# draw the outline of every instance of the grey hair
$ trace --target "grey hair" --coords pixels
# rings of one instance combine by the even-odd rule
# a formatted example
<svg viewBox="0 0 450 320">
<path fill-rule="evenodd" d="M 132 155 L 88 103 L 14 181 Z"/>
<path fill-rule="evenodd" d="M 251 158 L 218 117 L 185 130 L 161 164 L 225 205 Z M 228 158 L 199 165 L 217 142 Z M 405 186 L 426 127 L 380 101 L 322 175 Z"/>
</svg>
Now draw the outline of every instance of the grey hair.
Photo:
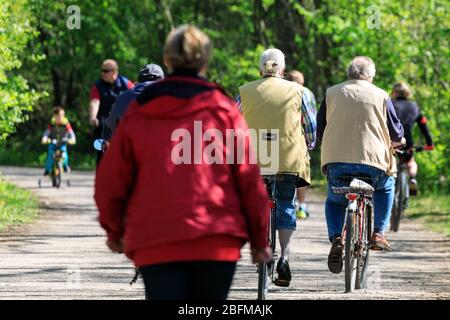
<svg viewBox="0 0 450 320">
<path fill-rule="evenodd" d="M 347 75 L 348 79 L 353 79 L 370 80 L 374 78 L 376 72 L 375 65 L 372 59 L 368 57 L 364 56 L 356 56 L 350 63 L 347 68 Z"/>
<path fill-rule="evenodd" d="M 279 71 L 285 68 L 285 56 L 281 50 L 274 48 L 265 50 L 260 57 L 259 64 L 259 68 L 260 72 L 264 75 L 269 75 L 276 76 Z"/>
</svg>

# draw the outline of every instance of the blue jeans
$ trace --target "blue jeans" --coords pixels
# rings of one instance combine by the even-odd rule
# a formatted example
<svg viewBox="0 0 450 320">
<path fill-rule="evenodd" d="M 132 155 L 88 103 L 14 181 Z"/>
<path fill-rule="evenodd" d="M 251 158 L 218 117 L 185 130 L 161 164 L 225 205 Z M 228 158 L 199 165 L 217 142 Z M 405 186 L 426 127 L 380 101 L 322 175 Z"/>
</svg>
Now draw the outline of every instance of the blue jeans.
<svg viewBox="0 0 450 320">
<path fill-rule="evenodd" d="M 280 181 L 272 181 L 271 184 L 272 196 L 276 199 L 277 203 L 276 212 L 276 230 L 296 230 L 296 221 L 297 219 L 295 207 L 296 184 L 295 184 L 297 177 L 288 177 Z"/>
<path fill-rule="evenodd" d="M 335 236 L 341 236 L 342 229 L 344 224 L 345 210 L 348 204 L 348 201 L 343 194 L 336 194 L 331 191 L 332 186 L 340 187 L 338 177 L 340 176 L 360 174 L 369 176 L 373 182 L 372 185 L 375 189 L 373 198 L 374 214 L 374 231 L 382 234 L 387 227 L 390 219 L 391 210 L 393 205 L 395 189 L 395 177 L 389 176 L 383 171 L 377 168 L 367 165 L 361 164 L 339 163 L 327 164 L 328 192 L 325 208 L 325 212 L 328 230 L 328 235 L 330 240 Z"/>
<path fill-rule="evenodd" d="M 48 153 L 45 165 L 45 170 L 49 172 L 52 170 L 53 160 L 53 156 L 57 148 L 55 144 L 49 144 L 48 149 Z M 66 167 L 68 166 L 68 158 L 67 145 L 65 144 L 60 147 L 60 149 L 62 152 L 63 165 Z"/>
</svg>

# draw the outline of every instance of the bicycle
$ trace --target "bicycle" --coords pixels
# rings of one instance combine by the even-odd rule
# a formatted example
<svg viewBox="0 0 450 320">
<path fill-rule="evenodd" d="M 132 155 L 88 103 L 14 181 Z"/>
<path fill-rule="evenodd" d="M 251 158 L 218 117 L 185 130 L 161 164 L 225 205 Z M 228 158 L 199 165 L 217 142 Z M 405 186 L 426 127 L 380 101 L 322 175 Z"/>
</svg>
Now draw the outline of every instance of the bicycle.
<svg viewBox="0 0 450 320">
<path fill-rule="evenodd" d="M 391 213 L 390 226 L 390 230 L 394 232 L 398 232 L 401 218 L 403 217 L 404 210 L 407 208 L 409 196 L 408 170 L 406 161 L 402 161 L 401 155 L 402 155 L 407 151 L 400 150 L 396 150 L 396 153 L 399 165 L 398 166 L 396 183 L 395 184 L 395 190 L 394 201 Z M 420 146 L 412 148 L 415 152 L 419 152 L 424 151 L 424 148 Z"/>
<path fill-rule="evenodd" d="M 372 209 L 373 207 L 372 200 L 374 189 L 371 185 L 371 179 L 367 176 L 342 176 L 337 178 L 346 186 L 336 187 L 332 187 L 332 192 L 340 194 L 344 194 L 349 203 L 346 209 L 343 230 L 342 230 L 344 250 L 345 286 L 345 293 L 351 292 L 355 289 L 361 289 L 365 287 L 369 257 L 369 246 L 372 230 Z"/>
<path fill-rule="evenodd" d="M 265 300 L 268 292 L 269 282 L 275 283 L 274 276 L 275 261 L 277 257 L 276 248 L 276 234 L 277 216 L 276 214 L 278 206 L 278 201 L 283 200 L 287 200 L 292 201 L 295 193 L 295 188 L 288 188 L 294 185 L 298 178 L 298 173 L 280 173 L 282 174 L 270 175 L 262 175 L 269 195 L 269 199 L 271 204 L 269 213 L 270 215 L 268 230 L 268 242 L 273 254 L 270 263 L 263 262 L 259 263 L 257 268 L 258 276 L 258 300 Z"/>
<path fill-rule="evenodd" d="M 61 148 L 67 143 L 63 140 L 58 142 L 56 138 L 48 142 L 55 146 L 55 150 L 52 158 L 53 160 L 52 164 L 52 168 L 49 174 L 49 176 L 52 182 L 52 186 L 59 189 L 61 184 L 62 179 L 63 163 L 63 152 Z M 40 178 L 38 181 L 39 188 L 42 188 L 42 181 Z M 66 181 L 68 188 L 70 185 L 70 180 Z"/>
</svg>

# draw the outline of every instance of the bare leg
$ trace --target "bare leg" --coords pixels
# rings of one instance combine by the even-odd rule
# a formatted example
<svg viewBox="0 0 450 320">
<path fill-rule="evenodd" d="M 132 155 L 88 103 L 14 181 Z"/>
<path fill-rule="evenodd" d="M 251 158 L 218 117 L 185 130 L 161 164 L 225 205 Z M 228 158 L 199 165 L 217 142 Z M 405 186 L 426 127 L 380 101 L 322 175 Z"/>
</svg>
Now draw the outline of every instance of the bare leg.
<svg viewBox="0 0 450 320">
<path fill-rule="evenodd" d="M 408 173 L 411 178 L 415 178 L 417 174 L 418 168 L 418 166 L 414 158 L 414 157 L 407 163 Z"/>
<path fill-rule="evenodd" d="M 291 239 L 294 233 L 294 230 L 285 229 L 281 229 L 279 230 L 278 231 L 279 235 L 279 239 L 281 250 L 281 258 L 288 260 L 290 249 L 290 245 Z"/>
</svg>

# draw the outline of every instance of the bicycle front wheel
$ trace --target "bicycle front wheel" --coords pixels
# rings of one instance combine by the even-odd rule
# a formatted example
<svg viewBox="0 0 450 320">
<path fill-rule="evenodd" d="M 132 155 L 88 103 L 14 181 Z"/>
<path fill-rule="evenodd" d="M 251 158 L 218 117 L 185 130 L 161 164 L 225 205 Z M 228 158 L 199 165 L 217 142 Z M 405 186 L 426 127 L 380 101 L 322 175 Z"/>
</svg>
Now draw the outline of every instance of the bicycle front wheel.
<svg viewBox="0 0 450 320">
<path fill-rule="evenodd" d="M 404 192 L 405 186 L 404 188 L 404 183 L 406 183 L 405 176 L 403 171 L 401 171 L 398 175 L 396 186 L 394 202 L 393 208 L 391 212 L 391 230 L 398 233 L 400 221 L 402 215 L 404 198 L 405 198 Z"/>
<path fill-rule="evenodd" d="M 258 300 L 265 300 L 268 290 L 268 264 L 263 262 L 258 264 Z"/>
<path fill-rule="evenodd" d="M 352 292 L 355 288 L 356 281 L 357 261 L 355 253 L 355 248 L 357 228 L 355 228 L 355 213 L 348 210 L 347 215 L 346 222 L 345 245 L 345 292 Z"/>
</svg>

